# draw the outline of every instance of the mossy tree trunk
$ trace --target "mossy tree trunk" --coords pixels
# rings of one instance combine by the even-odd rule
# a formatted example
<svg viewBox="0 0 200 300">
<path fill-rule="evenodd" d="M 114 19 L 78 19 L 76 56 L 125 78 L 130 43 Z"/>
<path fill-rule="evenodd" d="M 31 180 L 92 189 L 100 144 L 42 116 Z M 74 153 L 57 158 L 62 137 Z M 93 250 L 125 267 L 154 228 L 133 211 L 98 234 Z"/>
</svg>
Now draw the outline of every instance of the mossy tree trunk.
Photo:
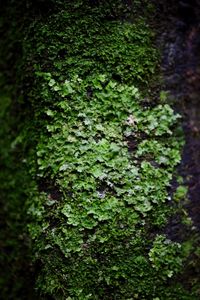
<svg viewBox="0 0 200 300">
<path fill-rule="evenodd" d="M 186 189 L 179 178 L 179 186 L 173 198 L 169 191 L 176 168 L 180 161 L 183 139 L 178 116 L 168 102 L 167 92 L 160 90 L 162 80 L 159 71 L 160 54 L 154 43 L 155 34 L 147 23 L 155 8 L 147 1 L 109 1 L 76 1 L 30 1 L 6 3 L 1 21 L 1 31 L 5 31 L 1 50 L 1 108 L 2 122 L 0 131 L 2 166 L 1 178 L 2 224 L 4 231 L 1 239 L 3 248 L 2 263 L 8 270 L 6 277 L 1 279 L 3 299 L 50 299 L 133 299 L 199 299 L 196 289 L 190 293 L 178 280 L 192 248 L 192 243 L 177 243 L 164 234 L 169 217 L 177 213 L 190 231 L 191 223 L 180 203 L 185 197 Z"/>
</svg>

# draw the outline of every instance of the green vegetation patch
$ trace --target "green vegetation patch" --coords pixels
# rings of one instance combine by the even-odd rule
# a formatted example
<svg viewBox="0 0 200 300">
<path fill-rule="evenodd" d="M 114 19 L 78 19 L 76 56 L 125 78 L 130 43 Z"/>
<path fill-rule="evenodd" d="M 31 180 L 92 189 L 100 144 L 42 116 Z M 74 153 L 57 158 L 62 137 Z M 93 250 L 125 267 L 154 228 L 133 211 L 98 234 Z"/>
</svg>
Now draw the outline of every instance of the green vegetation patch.
<svg viewBox="0 0 200 300">
<path fill-rule="evenodd" d="M 72 79 L 59 83 L 54 80 L 49 73 L 38 73 L 46 82 L 45 87 L 57 100 L 45 112 L 48 117 L 46 128 L 42 133 L 37 146 L 37 172 L 38 180 L 46 178 L 54 182 L 56 188 L 61 192 L 62 196 L 58 199 L 50 192 L 43 192 L 39 197 L 31 198 L 29 212 L 34 218 L 34 223 L 29 226 L 30 233 L 35 240 L 42 242 L 37 250 L 39 255 L 48 267 L 48 273 L 43 273 L 45 282 L 39 283 L 44 292 L 49 291 L 55 293 L 59 279 L 64 275 L 63 283 L 67 286 L 64 295 L 81 299 L 106 298 L 109 288 L 113 289 L 111 297 L 130 297 L 134 294 L 142 295 L 152 293 L 155 288 L 177 273 L 182 264 L 182 260 L 179 256 L 181 246 L 160 235 L 155 236 L 155 245 L 148 239 L 151 223 L 156 223 L 157 215 L 152 216 L 152 212 L 167 205 L 170 199 L 167 190 L 172 179 L 172 173 L 174 168 L 180 160 L 180 141 L 173 137 L 171 130 L 179 118 L 167 104 L 157 106 L 153 108 L 144 109 L 141 104 L 141 97 L 137 88 L 132 85 L 123 84 L 113 80 L 109 80 L 105 74 L 88 77 L 84 80 L 77 76 Z M 49 261 L 49 256 L 55 248 L 62 253 L 62 264 L 65 270 L 59 268 L 60 261 Z M 129 144 L 132 140 L 137 146 L 137 151 L 129 151 Z M 50 274 L 54 274 L 52 285 L 49 278 Z M 146 134 L 145 140 L 141 141 L 141 134 Z M 166 223 L 162 220 L 160 226 Z M 37 219 L 37 228 L 34 224 Z M 160 141 L 155 141 L 158 136 Z"/>
<path fill-rule="evenodd" d="M 185 295 L 185 299 L 196 299 L 184 290 L 181 284 L 176 283 L 176 277 L 181 271 L 189 252 L 179 243 L 173 241 L 163 233 L 168 217 L 178 210 L 177 206 L 185 195 L 185 186 L 179 186 L 174 202 L 169 192 L 175 169 L 181 159 L 182 135 L 178 129 L 180 116 L 176 114 L 167 102 L 165 92 L 153 100 L 148 84 L 158 78 L 156 71 L 160 56 L 153 43 L 153 35 L 144 18 L 135 14 L 134 9 L 127 5 L 118 6 L 101 4 L 94 6 L 82 1 L 62 4 L 58 1 L 62 8 L 32 22 L 28 27 L 24 28 L 22 43 L 22 57 L 18 66 L 16 92 L 18 99 L 16 104 L 18 114 L 11 112 L 10 117 L 21 121 L 16 130 L 11 121 L 10 127 L 14 129 L 9 134 L 11 141 L 3 146 L 2 153 L 11 148 L 10 156 L 18 158 L 16 165 L 23 169 L 26 184 L 22 184 L 25 201 L 20 203 L 19 194 L 15 194 L 19 208 L 23 206 L 25 213 L 21 215 L 22 224 L 26 224 L 25 231 L 32 257 L 31 267 L 36 269 L 36 287 L 41 299 L 51 296 L 55 299 L 155 299 L 177 299 Z M 149 98 L 146 106 L 144 97 Z"/>
</svg>

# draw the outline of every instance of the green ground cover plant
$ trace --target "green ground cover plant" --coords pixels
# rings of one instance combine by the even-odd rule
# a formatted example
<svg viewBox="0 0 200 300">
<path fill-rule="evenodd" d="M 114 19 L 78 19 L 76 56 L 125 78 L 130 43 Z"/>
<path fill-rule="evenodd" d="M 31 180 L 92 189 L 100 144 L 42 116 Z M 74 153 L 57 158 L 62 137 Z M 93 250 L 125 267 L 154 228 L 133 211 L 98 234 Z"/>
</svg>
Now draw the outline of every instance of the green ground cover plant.
<svg viewBox="0 0 200 300">
<path fill-rule="evenodd" d="M 27 272 L 34 274 L 34 279 L 30 284 L 35 290 L 39 299 L 104 299 L 198 299 L 197 293 L 190 294 L 177 279 L 180 275 L 191 252 L 192 242 L 186 244 L 172 240 L 165 233 L 164 229 L 168 222 L 168 218 L 176 213 L 184 215 L 185 225 L 190 228 L 191 222 L 180 204 L 186 197 L 186 189 L 182 183 L 178 187 L 174 197 L 169 193 L 176 168 L 181 159 L 181 150 L 184 144 L 180 124 L 180 117 L 169 104 L 167 94 L 163 91 L 153 98 L 151 85 L 160 78 L 157 74 L 160 55 L 153 42 L 154 36 L 146 20 L 148 13 L 152 11 L 152 6 L 147 6 L 146 11 L 142 10 L 141 2 L 137 1 L 134 5 L 105 3 L 100 1 L 98 5 L 93 5 L 87 1 L 70 2 L 56 1 L 51 3 L 55 7 L 44 16 L 41 12 L 34 20 L 30 17 L 22 21 L 27 25 L 19 29 L 21 53 L 14 71 L 15 83 L 8 84 L 7 93 L 2 75 L 2 105 L 1 152 L 4 173 L 1 174 L 2 199 L 9 199 L 3 210 L 7 217 L 6 230 L 12 232 L 3 247 L 7 252 L 9 242 L 14 249 L 9 259 L 5 256 L 2 260 L 14 265 L 8 270 L 22 277 L 23 255 L 25 255 Z M 24 280 L 12 289 L 11 299 L 27 299 Z M 1 279 L 4 286 L 4 300 L 8 294 L 7 281 L 15 282 L 15 276 L 10 279 Z M 140 7 L 142 14 L 136 13 Z"/>
</svg>

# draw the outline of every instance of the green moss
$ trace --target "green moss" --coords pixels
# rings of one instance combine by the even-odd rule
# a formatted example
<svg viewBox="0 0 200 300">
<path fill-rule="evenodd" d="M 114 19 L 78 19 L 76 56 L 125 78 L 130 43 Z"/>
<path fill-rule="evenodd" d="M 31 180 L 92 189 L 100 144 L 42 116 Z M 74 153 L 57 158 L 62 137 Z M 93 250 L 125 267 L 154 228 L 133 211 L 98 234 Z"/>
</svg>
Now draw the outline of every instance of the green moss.
<svg viewBox="0 0 200 300">
<path fill-rule="evenodd" d="M 29 248 L 27 252 L 31 257 L 31 267 L 35 266 L 36 288 L 41 299 L 51 296 L 55 299 L 150 299 L 196 299 L 195 294 L 191 296 L 175 278 L 181 274 L 183 266 L 190 252 L 185 250 L 185 246 L 171 240 L 161 232 L 167 223 L 167 218 L 179 209 L 176 204 L 170 205 L 171 198 L 168 192 L 175 169 L 181 158 L 180 154 L 183 141 L 178 129 L 179 117 L 167 103 L 167 94 L 158 95 L 156 104 L 152 99 L 149 83 L 158 78 L 156 74 L 160 56 L 153 43 L 153 35 L 143 15 L 136 16 L 134 9 L 140 7 L 140 0 L 132 9 L 126 5 L 106 5 L 92 6 L 77 0 L 74 4 L 57 1 L 58 12 L 53 12 L 31 23 L 22 34 L 21 42 L 23 55 L 16 72 L 17 85 L 13 87 L 19 100 L 15 102 L 15 113 L 8 106 L 9 118 L 3 113 L 9 132 L 1 151 L 4 155 L 4 159 L 9 165 L 5 167 L 9 175 L 16 166 L 19 170 L 11 176 L 21 179 L 13 183 L 15 193 L 8 192 L 7 198 L 11 206 L 7 215 L 10 219 L 16 206 L 24 210 L 19 215 L 20 229 L 26 237 Z M 144 95 L 149 98 L 150 107 L 144 106 Z M 183 197 L 180 187 L 175 194 Z M 5 127 L 1 134 L 5 137 L 7 133 Z M 20 124 L 14 131 L 16 119 Z"/>
</svg>

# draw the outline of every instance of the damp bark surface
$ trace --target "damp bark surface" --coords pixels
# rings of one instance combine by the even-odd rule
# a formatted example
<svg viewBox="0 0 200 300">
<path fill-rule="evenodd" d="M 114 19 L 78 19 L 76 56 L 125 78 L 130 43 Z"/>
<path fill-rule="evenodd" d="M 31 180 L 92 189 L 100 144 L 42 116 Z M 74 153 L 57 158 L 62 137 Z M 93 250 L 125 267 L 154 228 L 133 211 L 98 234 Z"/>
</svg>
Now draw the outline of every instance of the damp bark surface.
<svg viewBox="0 0 200 300">
<path fill-rule="evenodd" d="M 164 87 L 175 101 L 175 108 L 182 116 L 183 128 L 186 142 L 183 150 L 182 161 L 179 171 L 189 189 L 188 194 L 188 203 L 185 205 L 194 224 L 194 230 L 200 231 L 200 142 L 200 1 L 171 1 L 171 6 L 167 7 L 161 5 L 163 16 L 167 14 L 163 25 L 164 29 L 162 33 L 159 37 L 158 43 L 162 45 L 163 50 L 162 67 L 162 71 L 164 75 Z"/>
</svg>

